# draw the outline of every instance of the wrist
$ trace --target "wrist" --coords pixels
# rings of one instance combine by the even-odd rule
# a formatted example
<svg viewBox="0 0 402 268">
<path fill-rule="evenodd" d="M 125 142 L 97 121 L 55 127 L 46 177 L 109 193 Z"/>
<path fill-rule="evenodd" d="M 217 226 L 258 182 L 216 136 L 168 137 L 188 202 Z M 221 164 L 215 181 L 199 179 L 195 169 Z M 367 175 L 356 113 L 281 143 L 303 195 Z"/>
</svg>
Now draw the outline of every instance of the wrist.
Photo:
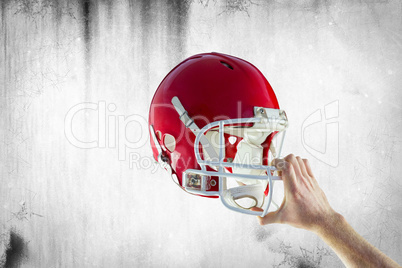
<svg viewBox="0 0 402 268">
<path fill-rule="evenodd" d="M 322 237 L 333 234 L 335 232 L 343 228 L 346 223 L 346 221 L 344 217 L 339 213 L 333 210 L 331 210 L 326 216 L 321 219 L 320 220 L 312 231 L 318 235 L 318 236 Z"/>
</svg>

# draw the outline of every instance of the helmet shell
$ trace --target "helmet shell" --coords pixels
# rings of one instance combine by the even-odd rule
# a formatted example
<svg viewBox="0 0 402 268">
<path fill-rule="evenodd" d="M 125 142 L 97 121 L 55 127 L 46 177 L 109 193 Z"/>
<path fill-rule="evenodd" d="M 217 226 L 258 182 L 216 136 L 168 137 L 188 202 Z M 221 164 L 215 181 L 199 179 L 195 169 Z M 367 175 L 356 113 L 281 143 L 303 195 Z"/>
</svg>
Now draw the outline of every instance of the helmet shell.
<svg viewBox="0 0 402 268">
<path fill-rule="evenodd" d="M 160 84 L 151 102 L 149 117 L 149 125 L 152 125 L 157 135 L 158 140 L 163 150 L 164 156 L 168 158 L 173 172 L 177 175 L 180 185 L 182 181 L 182 172 L 188 169 L 200 169 L 194 153 L 194 144 L 195 136 L 182 122 L 171 101 L 174 96 L 178 97 L 186 111 L 200 129 L 208 124 L 219 120 L 254 117 L 254 106 L 261 107 L 279 109 L 279 105 L 274 92 L 264 75 L 252 64 L 240 58 L 224 54 L 212 52 L 194 55 L 186 59 L 169 72 Z M 175 138 L 176 144 L 174 151 L 169 151 L 164 144 L 164 139 L 167 134 L 171 135 Z M 270 135 L 264 143 L 264 155 L 268 153 L 269 144 L 274 136 Z M 157 161 L 158 152 L 152 139 L 150 139 L 154 157 Z M 225 151 L 233 153 L 235 145 Z"/>
</svg>

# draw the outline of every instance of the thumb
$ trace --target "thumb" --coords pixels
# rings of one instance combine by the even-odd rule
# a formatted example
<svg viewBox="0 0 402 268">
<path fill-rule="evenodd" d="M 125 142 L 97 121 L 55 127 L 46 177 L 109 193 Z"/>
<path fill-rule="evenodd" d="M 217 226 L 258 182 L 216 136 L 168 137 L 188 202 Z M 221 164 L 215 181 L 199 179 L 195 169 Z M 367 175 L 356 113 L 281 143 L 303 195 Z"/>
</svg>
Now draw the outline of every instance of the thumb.
<svg viewBox="0 0 402 268">
<path fill-rule="evenodd" d="M 263 217 L 257 216 L 260 225 L 265 225 L 273 223 L 277 223 L 277 219 L 278 215 L 277 216 L 277 211 L 274 211 L 269 213 Z M 263 209 L 256 207 L 254 207 L 249 210 L 254 211 L 263 212 Z"/>
</svg>

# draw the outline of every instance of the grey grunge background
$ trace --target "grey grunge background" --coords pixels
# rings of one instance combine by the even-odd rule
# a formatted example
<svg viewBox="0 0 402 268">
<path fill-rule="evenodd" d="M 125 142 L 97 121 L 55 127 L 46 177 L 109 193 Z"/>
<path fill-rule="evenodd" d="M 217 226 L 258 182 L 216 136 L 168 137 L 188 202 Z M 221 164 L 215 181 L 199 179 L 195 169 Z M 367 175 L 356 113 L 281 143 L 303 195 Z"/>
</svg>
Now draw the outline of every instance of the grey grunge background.
<svg viewBox="0 0 402 268">
<path fill-rule="evenodd" d="M 402 152 L 402 90 L 402 3 L 396 0 L 362 1 L 287 0 L 265 1 L 232 0 L 154 1 L 117 1 L 5 0 L 1 2 L 0 51 L 0 265 L 29 267 L 341 267 L 341 262 L 331 250 L 312 233 L 283 225 L 258 226 L 256 218 L 227 210 L 219 201 L 191 196 L 181 191 L 151 159 L 146 120 L 151 99 L 162 78 L 180 61 L 196 53 L 216 51 L 244 58 L 258 67 L 270 82 L 277 95 L 281 108 L 286 110 L 290 123 L 285 142 L 284 154 L 293 153 L 310 159 L 319 182 L 335 210 L 343 214 L 353 227 L 369 241 L 398 262 L 402 264 Z"/>
</svg>

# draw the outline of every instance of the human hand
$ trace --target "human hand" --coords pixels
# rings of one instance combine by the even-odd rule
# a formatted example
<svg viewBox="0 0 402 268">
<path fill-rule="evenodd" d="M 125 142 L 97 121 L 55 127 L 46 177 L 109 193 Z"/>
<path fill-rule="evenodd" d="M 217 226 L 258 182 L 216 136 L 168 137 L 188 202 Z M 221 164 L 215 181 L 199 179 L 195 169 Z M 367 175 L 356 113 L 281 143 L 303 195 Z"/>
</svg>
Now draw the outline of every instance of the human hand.
<svg viewBox="0 0 402 268">
<path fill-rule="evenodd" d="M 277 168 L 283 181 L 285 193 L 283 201 L 279 209 L 273 212 L 268 213 L 265 217 L 258 217 L 260 224 L 263 225 L 273 223 L 286 223 L 298 228 L 301 228 L 315 232 L 318 235 L 335 251 L 346 267 L 401 267 L 393 260 L 372 245 L 356 232 L 339 213 L 336 213 L 330 206 L 324 193 L 318 185 L 307 159 L 302 159 L 291 154 L 282 159 L 275 159 L 273 163 Z M 259 208 L 252 208 L 253 211 L 263 211 Z"/>
<path fill-rule="evenodd" d="M 281 176 L 284 184 L 284 199 L 279 209 L 273 212 L 268 213 L 265 217 L 258 217 L 261 225 L 273 223 L 285 223 L 295 227 L 317 232 L 324 228 L 330 223 L 332 219 L 336 218 L 337 214 L 330 206 L 324 193 L 317 183 L 307 159 L 301 159 L 299 156 L 295 157 L 292 153 L 283 159 L 274 159 L 273 164 L 278 170 L 279 175 Z M 261 208 L 252 208 L 253 211 L 261 211 Z"/>
</svg>

